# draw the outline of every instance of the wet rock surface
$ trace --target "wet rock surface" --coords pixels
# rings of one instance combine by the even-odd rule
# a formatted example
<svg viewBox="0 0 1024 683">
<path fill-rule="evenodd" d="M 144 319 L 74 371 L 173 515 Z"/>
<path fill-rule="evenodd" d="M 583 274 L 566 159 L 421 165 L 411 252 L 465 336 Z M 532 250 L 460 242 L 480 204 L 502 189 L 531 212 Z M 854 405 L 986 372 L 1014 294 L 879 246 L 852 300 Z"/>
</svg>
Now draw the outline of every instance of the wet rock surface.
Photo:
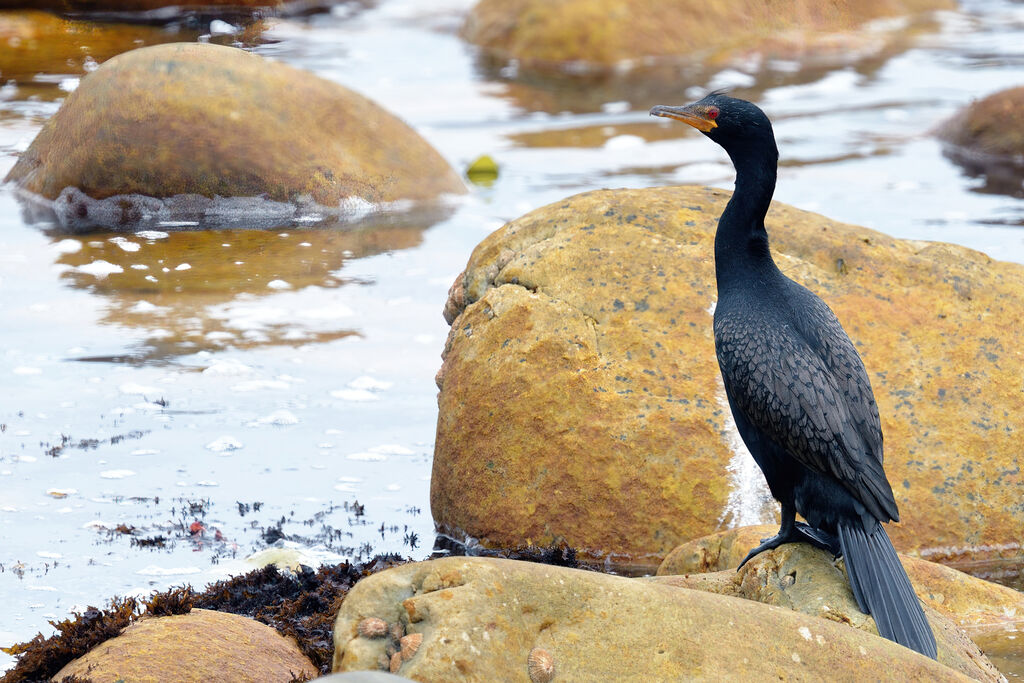
<svg viewBox="0 0 1024 683">
<path fill-rule="evenodd" d="M 757 602 L 604 574 L 497 559 L 449 558 L 408 565 L 376 574 L 355 585 L 342 606 L 335 625 L 334 671 L 377 670 L 397 664 L 392 670 L 417 680 L 493 680 L 496 671 L 509 681 L 581 680 L 674 680 L 682 678 L 718 678 L 725 672 L 736 678 L 763 677 L 834 678 L 838 661 L 849 680 L 889 679 L 970 680 L 962 674 L 890 642 L 843 625 Z M 359 624 L 368 618 L 381 619 L 405 636 L 421 635 L 419 645 L 408 658 L 390 637 L 367 637 L 359 633 Z"/>
<path fill-rule="evenodd" d="M 430 200 L 446 193 L 464 193 L 465 186 L 440 155 L 411 128 L 364 97 L 305 71 L 223 46 L 179 43 L 139 49 L 114 57 L 82 80 L 6 177 L 28 192 L 57 201 L 57 215 L 66 228 L 78 231 L 96 225 L 112 229 L 131 229 L 148 220 L 211 218 L 214 222 L 236 213 L 270 216 L 271 223 L 289 219 L 281 205 L 294 204 L 290 211 L 310 212 L 310 205 L 330 213 L 360 217 L 400 200 Z M 257 205 L 239 206 L 210 203 L 215 198 L 251 198 Z"/>
<path fill-rule="evenodd" d="M 751 459 L 736 437 L 714 360 L 710 310 L 715 298 L 712 257 L 714 229 L 729 193 L 701 187 L 590 192 L 538 209 L 491 234 L 475 250 L 445 309 L 452 326 L 439 376 L 439 415 L 431 494 L 432 514 L 443 532 L 457 538 L 469 536 L 492 548 L 566 542 L 586 557 L 653 569 L 675 545 L 734 523 L 769 522 L 774 513 L 757 487 L 761 473 L 743 467 Z M 836 312 L 864 358 L 878 400 L 886 442 L 886 469 L 905 520 L 890 532 L 897 549 L 949 564 L 972 557 L 972 573 L 986 575 L 986 563 L 1020 563 L 1019 531 L 1024 521 L 1019 503 L 1022 479 L 1015 418 L 1024 411 L 1024 396 L 1018 390 L 1022 364 L 1016 313 L 1024 282 L 1024 269 L 954 245 L 899 240 L 775 203 L 766 222 L 778 264 L 786 274 L 819 293 Z"/>
<path fill-rule="evenodd" d="M 668 575 L 659 568 L 659 576 L 650 580 L 658 583 L 728 595 L 786 608 L 809 615 L 847 625 L 877 635 L 878 631 L 872 618 L 859 610 L 841 562 L 835 562 L 829 553 L 805 544 L 786 544 L 775 550 L 763 553 L 751 560 L 738 572 L 732 568 L 710 574 Z M 938 643 L 938 661 L 978 681 L 999 681 L 1002 677 L 965 632 L 958 627 L 950 617 L 926 604 L 925 611 Z M 914 582 L 919 595 L 924 599 L 924 591 Z"/>
<path fill-rule="evenodd" d="M 730 57 L 749 56 L 789 58 L 842 52 L 875 52 L 885 40 L 878 35 L 854 37 L 840 35 L 874 19 L 912 15 L 931 10 L 952 8 L 952 4 L 943 0 L 882 0 L 823 7 L 819 3 L 804 1 L 778 6 L 731 2 L 710 4 L 689 0 L 632 2 L 576 0 L 551 4 L 542 0 L 483 0 L 474 7 L 463 28 L 463 37 L 482 48 L 489 57 L 545 70 L 563 70 L 578 73 L 601 72 L 656 63 L 660 60 L 724 61 Z"/>
</svg>

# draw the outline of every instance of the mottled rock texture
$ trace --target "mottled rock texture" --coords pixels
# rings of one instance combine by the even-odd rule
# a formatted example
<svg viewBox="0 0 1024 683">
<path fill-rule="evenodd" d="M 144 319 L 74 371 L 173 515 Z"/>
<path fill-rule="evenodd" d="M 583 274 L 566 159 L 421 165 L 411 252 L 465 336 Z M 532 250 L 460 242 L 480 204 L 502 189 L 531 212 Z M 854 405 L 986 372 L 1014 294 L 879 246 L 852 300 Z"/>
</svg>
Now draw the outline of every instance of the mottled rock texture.
<svg viewBox="0 0 1024 683">
<path fill-rule="evenodd" d="M 423 637 L 417 652 L 396 668 L 402 675 L 421 681 L 529 681 L 528 662 L 539 649 L 554 666 L 554 680 L 651 681 L 686 680 L 971 680 L 960 673 L 891 642 L 841 624 L 770 605 L 710 593 L 586 571 L 504 560 L 480 558 L 447 558 L 389 569 L 364 579 L 351 590 L 341 608 L 335 626 L 334 671 L 380 669 L 383 658 L 389 660 L 387 638 L 367 638 L 358 634 L 358 623 L 367 617 L 377 617 Z"/>
<path fill-rule="evenodd" d="M 222 612 L 194 609 L 189 614 L 143 619 L 126 628 L 121 635 L 103 643 L 67 665 L 53 678 L 59 681 L 70 675 L 100 683 L 113 683 L 120 680 L 136 683 L 177 683 L 215 681 L 230 681 L 260 683 L 275 681 L 287 682 L 298 676 L 316 677 L 318 671 L 292 640 L 281 635 L 274 629 L 249 618 Z"/>
<path fill-rule="evenodd" d="M 45 126 L 6 178 L 32 192 L 53 200 L 67 187 L 76 187 L 93 199 L 135 194 L 161 198 L 182 195 L 265 198 L 277 202 L 308 200 L 336 209 L 343 200 L 355 199 L 373 203 L 430 199 L 444 193 L 463 193 L 466 187 L 442 157 L 411 128 L 366 98 L 310 73 L 233 48 L 207 44 L 177 43 L 134 50 L 113 58 L 85 78 Z"/>
<path fill-rule="evenodd" d="M 431 493 L 432 515 L 443 533 L 474 537 L 491 548 L 565 542 L 587 557 L 652 568 L 679 543 L 730 527 L 773 520 L 754 486 L 760 479 L 732 426 L 714 355 L 710 310 L 716 296 L 713 267 L 713 234 L 729 192 L 696 187 L 587 192 L 536 210 L 499 229 L 476 247 L 444 310 L 452 325 L 439 377 L 439 415 Z M 1024 476 L 1019 443 L 1024 412 L 1024 349 L 1018 315 L 1024 290 L 1024 268 L 949 244 L 900 240 L 776 203 L 765 221 L 778 265 L 786 274 L 814 290 L 832 307 L 861 352 L 877 397 L 885 439 L 885 466 L 904 520 L 889 530 L 897 549 L 937 561 L 1023 561 L 1020 532 L 1024 525 Z"/>
</svg>

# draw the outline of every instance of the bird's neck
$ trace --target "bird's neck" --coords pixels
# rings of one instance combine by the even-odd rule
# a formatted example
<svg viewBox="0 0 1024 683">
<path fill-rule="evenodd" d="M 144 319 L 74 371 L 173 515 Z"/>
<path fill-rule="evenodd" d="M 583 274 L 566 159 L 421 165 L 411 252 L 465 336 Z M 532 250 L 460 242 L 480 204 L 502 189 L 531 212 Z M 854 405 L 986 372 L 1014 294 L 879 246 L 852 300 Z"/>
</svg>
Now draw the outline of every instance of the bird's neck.
<svg viewBox="0 0 1024 683">
<path fill-rule="evenodd" d="M 764 220 L 772 198 L 776 181 L 778 155 L 775 145 L 771 144 L 767 149 L 756 150 L 745 156 L 730 153 L 737 172 L 734 192 L 719 221 L 715 239 L 715 252 L 716 274 L 720 288 L 731 275 L 766 269 L 774 271 L 775 265 L 771 257 Z"/>
</svg>

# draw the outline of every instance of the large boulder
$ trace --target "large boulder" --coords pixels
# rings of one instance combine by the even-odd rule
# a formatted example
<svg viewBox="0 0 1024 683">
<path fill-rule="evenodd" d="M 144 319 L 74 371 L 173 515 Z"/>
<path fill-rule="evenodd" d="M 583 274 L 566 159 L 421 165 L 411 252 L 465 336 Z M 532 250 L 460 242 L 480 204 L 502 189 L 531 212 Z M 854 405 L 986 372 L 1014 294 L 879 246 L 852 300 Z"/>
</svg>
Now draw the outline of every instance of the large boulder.
<svg viewBox="0 0 1024 683">
<path fill-rule="evenodd" d="M 106 641 L 68 664 L 53 677 L 57 682 L 71 676 L 97 683 L 113 683 L 119 680 L 143 683 L 169 683 L 211 681 L 215 680 L 259 683 L 274 681 L 286 682 L 302 676 L 313 678 L 320 672 L 299 649 L 294 640 L 281 635 L 272 628 L 249 618 L 221 612 L 194 609 L 187 614 L 143 619 L 127 627 L 121 635 Z"/>
<path fill-rule="evenodd" d="M 738 572 L 733 568 L 710 574 L 672 575 L 659 575 L 651 579 L 658 583 L 718 593 L 774 605 L 853 627 L 877 635 L 878 631 L 874 619 L 859 610 L 841 563 L 835 563 L 829 553 L 806 544 L 785 544 L 777 549 L 762 553 L 751 560 Z M 926 603 L 924 610 L 935 636 L 938 647 L 938 661 L 976 680 L 999 682 L 1001 675 L 966 633 L 958 627 L 950 617 Z M 923 599 L 922 589 L 915 583 L 915 588 Z"/>
<path fill-rule="evenodd" d="M 464 193 L 465 185 L 442 157 L 407 125 L 366 98 L 313 74 L 233 48 L 207 44 L 180 43 L 143 48 L 119 55 L 86 76 L 19 159 L 7 178 L 30 192 L 56 201 L 56 209 L 67 221 L 101 219 L 107 227 L 129 225 L 151 215 L 227 213 L 246 209 L 211 198 L 256 197 L 255 212 L 282 213 L 281 204 L 297 204 L 307 212 L 351 210 L 362 214 L 379 205 L 400 200 L 429 200 L 445 193 Z M 116 197 L 100 207 L 89 201 Z"/>
<path fill-rule="evenodd" d="M 904 555 L 900 558 L 909 577 L 922 601 L 972 633 L 996 630 L 1018 623 L 1024 612 L 1024 593 L 998 584 L 975 577 L 947 566 Z M 670 552 L 656 572 L 658 576 L 675 576 L 679 575 L 736 576 L 736 568 L 752 547 L 756 547 L 762 538 L 776 534 L 777 526 L 758 525 L 724 531 L 686 542 Z"/>
<path fill-rule="evenodd" d="M 588 192 L 539 209 L 495 231 L 477 247 L 451 292 L 445 311 L 452 325 L 439 377 L 439 412 L 430 506 L 440 531 L 456 538 L 471 537 L 492 548 L 565 542 L 586 557 L 653 569 L 670 550 L 684 541 L 734 526 L 774 521 L 761 475 L 735 433 L 714 355 L 710 311 L 714 302 L 713 233 L 729 192 L 695 187 Z M 1024 410 L 1019 302 L 1024 291 L 1024 269 L 958 246 L 901 240 L 775 203 L 767 216 L 768 231 L 781 270 L 820 294 L 831 305 L 860 350 L 874 386 L 886 439 L 886 467 L 904 522 L 889 531 L 897 548 L 944 564 L 971 558 L 971 573 L 985 573 L 985 560 L 1020 566 L 1024 559 L 1019 540 L 1024 523 L 1022 456 L 1017 442 Z"/>
<path fill-rule="evenodd" d="M 352 588 L 341 607 L 335 625 L 334 671 L 387 668 L 416 680 L 461 681 L 639 680 L 748 679 L 837 679 L 836 662 L 842 662 L 842 680 L 970 680 L 961 673 L 886 640 L 834 622 L 753 601 L 592 572 L 506 560 L 458 557 L 405 565 L 370 576 Z"/>
<path fill-rule="evenodd" d="M 951 9 L 955 4 L 947 0 L 872 0 L 868 2 L 829 3 L 827 9 L 814 0 L 802 0 L 786 3 L 755 3 L 732 1 L 710 3 L 697 0 L 570 0 L 554 3 L 543 0 L 480 0 L 472 10 L 462 30 L 465 39 L 482 47 L 487 55 L 500 60 L 514 60 L 527 67 L 544 69 L 557 68 L 578 71 L 602 71 L 665 60 L 721 60 L 726 54 L 749 56 L 753 51 L 767 56 L 791 58 L 809 53 L 837 52 L 861 53 L 878 49 L 879 35 L 877 31 L 856 37 L 834 35 L 848 32 L 873 19 L 909 15 L 937 9 Z"/>
</svg>

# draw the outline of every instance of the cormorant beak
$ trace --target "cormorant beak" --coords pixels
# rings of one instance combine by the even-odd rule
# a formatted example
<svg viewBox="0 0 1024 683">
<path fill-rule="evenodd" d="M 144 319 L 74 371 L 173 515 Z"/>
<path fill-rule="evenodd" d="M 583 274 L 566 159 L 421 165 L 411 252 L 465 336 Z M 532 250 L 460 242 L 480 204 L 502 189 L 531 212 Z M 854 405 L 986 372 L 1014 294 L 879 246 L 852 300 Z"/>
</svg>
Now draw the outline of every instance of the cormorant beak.
<svg viewBox="0 0 1024 683">
<path fill-rule="evenodd" d="M 705 133 L 717 127 L 717 123 L 709 115 L 710 108 L 704 105 L 692 104 L 686 106 L 676 107 L 661 105 L 653 107 L 650 111 L 650 115 L 674 119 L 685 123 Z"/>
</svg>

